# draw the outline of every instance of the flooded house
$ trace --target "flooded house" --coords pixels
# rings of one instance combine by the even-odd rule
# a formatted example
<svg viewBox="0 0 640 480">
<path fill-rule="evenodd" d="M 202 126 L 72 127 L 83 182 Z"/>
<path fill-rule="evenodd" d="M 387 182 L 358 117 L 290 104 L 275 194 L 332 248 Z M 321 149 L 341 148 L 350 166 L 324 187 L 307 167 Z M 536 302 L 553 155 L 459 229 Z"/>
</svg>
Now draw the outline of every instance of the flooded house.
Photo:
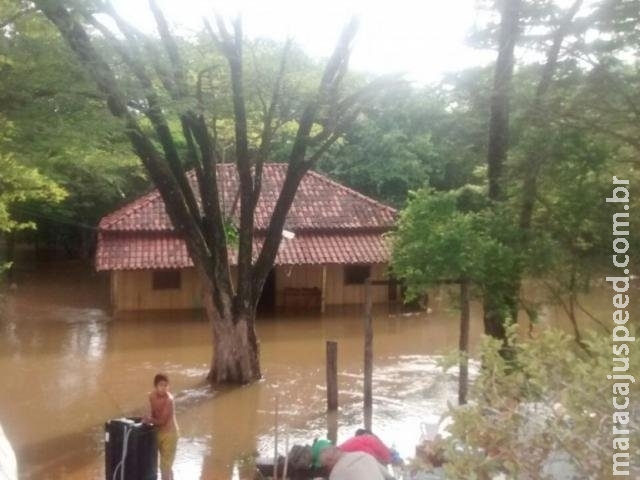
<svg viewBox="0 0 640 480">
<path fill-rule="evenodd" d="M 371 289 L 374 303 L 394 302 L 400 293 L 394 282 L 386 283 L 390 251 L 384 236 L 394 225 L 397 213 L 394 209 L 334 181 L 314 171 L 309 171 L 302 180 L 285 224 L 285 229 L 274 267 L 265 285 L 259 308 L 291 308 L 323 310 L 328 306 L 360 304 L 364 301 L 366 277 L 379 284 Z M 196 309 L 202 308 L 202 289 L 184 241 L 174 232 L 159 192 L 154 190 L 103 218 L 99 224 L 96 258 L 96 270 L 110 272 L 111 301 L 113 310 Z M 260 246 L 285 177 L 287 165 L 271 163 L 264 166 L 261 194 L 255 213 L 255 251 Z M 239 209 L 238 173 L 234 164 L 219 164 L 217 168 L 218 184 L 223 211 L 229 219 L 237 218 Z M 230 252 L 233 275 L 234 254 Z"/>
</svg>

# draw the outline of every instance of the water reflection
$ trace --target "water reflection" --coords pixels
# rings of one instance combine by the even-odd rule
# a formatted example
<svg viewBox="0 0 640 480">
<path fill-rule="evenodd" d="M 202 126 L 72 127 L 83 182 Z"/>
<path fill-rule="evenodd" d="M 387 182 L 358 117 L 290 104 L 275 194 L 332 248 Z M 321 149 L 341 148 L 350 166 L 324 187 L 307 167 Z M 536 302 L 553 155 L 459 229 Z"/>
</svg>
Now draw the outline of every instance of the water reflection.
<svg viewBox="0 0 640 480">
<path fill-rule="evenodd" d="M 11 295 L 0 324 L 0 375 L 4 384 L 0 399 L 0 421 L 16 452 L 22 479 L 102 479 L 103 424 L 106 419 L 144 412 L 151 379 L 159 369 L 169 373 L 177 400 L 177 411 L 181 432 L 176 468 L 176 478 L 225 479 L 246 477 L 247 473 L 242 460 L 258 452 L 271 457 L 273 452 L 275 396 L 280 398 L 279 420 L 282 433 L 288 431 L 290 442 L 310 443 L 315 436 L 326 436 L 324 355 L 326 339 L 339 341 L 340 412 L 337 417 L 339 441 L 349 437 L 362 423 L 362 319 L 358 310 L 335 311 L 323 316 L 280 315 L 259 320 L 264 380 L 243 388 L 215 391 L 203 383 L 210 357 L 210 331 L 200 314 L 157 313 L 110 316 L 106 307 L 108 296 L 106 280 L 81 268 L 66 267 L 62 276 L 57 269 L 35 272 L 21 280 L 19 290 Z M 456 375 L 443 375 L 438 365 L 439 356 L 457 347 L 458 337 L 457 312 L 448 308 L 448 296 L 434 297 L 431 314 L 405 315 L 380 309 L 375 313 L 373 429 L 406 456 L 412 453 L 422 422 L 436 423 L 449 402 L 457 399 Z M 476 343 L 483 329 L 478 304 L 472 310 L 471 343 Z M 558 310 L 550 309 L 545 316 L 552 321 Z"/>
</svg>

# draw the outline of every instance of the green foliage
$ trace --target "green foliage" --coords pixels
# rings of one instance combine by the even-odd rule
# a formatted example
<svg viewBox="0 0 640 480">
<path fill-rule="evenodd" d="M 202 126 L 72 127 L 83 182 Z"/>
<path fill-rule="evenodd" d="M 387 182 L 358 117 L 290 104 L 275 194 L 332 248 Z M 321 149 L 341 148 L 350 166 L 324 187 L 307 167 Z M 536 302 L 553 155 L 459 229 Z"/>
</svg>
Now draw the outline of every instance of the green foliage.
<svg viewBox="0 0 640 480">
<path fill-rule="evenodd" d="M 227 163 L 235 160 L 234 143 L 235 129 L 230 81 L 227 62 L 212 44 L 207 33 L 199 33 L 192 42 L 177 37 L 188 71 L 191 85 L 200 85 L 200 92 L 189 91 L 189 100 L 195 104 L 197 96 L 200 108 L 213 114 L 208 123 L 215 129 L 219 146 L 219 158 Z M 308 56 L 293 42 L 288 50 L 281 90 L 288 93 L 276 104 L 275 119 L 275 136 L 270 160 L 286 162 L 297 128 L 297 120 L 301 107 L 308 98 L 316 93 L 317 85 L 322 72 L 321 64 Z M 283 43 L 259 38 L 245 43 L 244 66 L 245 102 L 246 100 L 249 146 L 256 151 L 260 143 L 265 109 L 269 103 L 282 62 Z M 184 106 L 167 99 L 167 113 L 182 111 Z M 158 55 L 166 65 L 170 66 L 162 48 L 157 47 Z M 125 69 L 122 75 L 131 75 Z"/>
<path fill-rule="evenodd" d="M 227 239 L 227 244 L 233 247 L 237 247 L 239 240 L 239 235 L 238 230 L 236 226 L 230 218 L 225 221 L 225 232 Z"/>
<path fill-rule="evenodd" d="M 404 206 L 410 191 L 427 187 L 439 192 L 455 191 L 457 210 L 449 227 L 443 218 L 430 218 L 446 230 L 451 226 L 473 242 L 488 246 L 487 236 L 497 234 L 495 251 L 456 248 L 465 256 L 440 272 L 450 278 L 469 271 L 467 267 L 483 263 L 470 257 L 497 255 L 500 248 L 512 249 L 520 242 L 523 251 L 508 253 L 505 267 L 492 269 L 497 276 L 507 276 L 516 262 L 526 262 L 529 274 L 551 273 L 564 285 L 576 271 L 583 285 L 592 270 L 608 264 L 611 209 L 602 202 L 613 174 L 638 182 L 640 76 L 637 64 L 630 61 L 638 52 L 638 0 L 620 2 L 601 0 L 584 7 L 566 40 L 549 92 L 542 103 L 532 108 L 544 56 L 549 44 L 549 33 L 559 25 L 567 6 L 550 0 L 523 1 L 523 35 L 518 46 L 531 50 L 533 62 L 517 67 L 512 90 L 510 148 L 504 187 L 509 197 L 499 211 L 481 215 L 482 195 L 469 194 L 485 186 L 487 123 L 492 80 L 492 67 L 471 68 L 445 76 L 440 84 L 427 87 L 401 83 L 364 108 L 360 117 L 318 166 L 321 170 L 359 191 L 398 207 Z M 35 169 L 69 193 L 60 204 L 41 200 L 26 202 L 13 212 L 16 221 L 38 223 L 46 235 L 69 236 L 69 227 L 94 225 L 100 216 L 148 187 L 142 168 L 130 151 L 120 124 L 104 110 L 104 101 L 53 27 L 26 2 L 0 1 L 0 20 L 12 18 L 0 37 L 0 153 L 12 156 L 18 164 Z M 208 124 L 217 131 L 220 158 L 233 162 L 234 125 L 230 95 L 211 95 L 229 91 L 228 66 L 204 33 L 188 39 L 177 37 L 190 84 L 187 102 L 196 103 L 196 85 L 201 87 L 202 110 L 212 115 Z M 321 69 L 318 63 L 292 44 L 283 83 L 287 95 L 279 101 L 271 161 L 286 161 L 297 127 L 295 119 L 304 101 L 313 95 Z M 280 67 L 282 44 L 259 38 L 247 43 L 244 58 L 250 148 L 257 149 L 261 120 Z M 525 166 L 536 153 L 542 158 L 531 236 L 525 243 L 508 223 L 517 224 Z M 471 40 L 482 47 L 495 45 L 497 20 L 494 2 L 480 2 L 479 29 Z M 123 62 L 113 61 L 114 68 L 131 98 L 145 97 Z M 176 113 L 184 108 L 165 96 L 161 98 L 173 132 L 180 129 Z M 150 38 L 148 48 L 162 69 L 172 66 L 156 39 Z M 437 269 L 431 266 L 426 280 L 419 280 L 418 267 L 409 276 L 422 286 L 431 282 Z M 118 58 L 108 41 L 95 42 L 108 59 Z M 603 34 L 585 37 L 586 23 Z M 350 75 L 349 85 L 362 83 L 363 75 Z M 465 230 L 471 223 L 480 235 L 476 240 Z M 488 281 L 488 266 L 474 276 Z M 431 227 L 423 225 L 416 232 L 429 232 Z"/>
<path fill-rule="evenodd" d="M 363 118 L 352 127 L 333 155 L 323 160 L 319 168 L 361 192 L 394 205 L 402 205 L 409 190 L 417 188 L 425 183 L 428 178 L 434 148 L 427 119 L 428 115 L 426 101 L 419 102 L 417 92 L 407 86 L 402 86 L 387 94 L 379 103 L 368 108 Z"/>
<path fill-rule="evenodd" d="M 428 174 L 428 184 L 438 190 L 455 191 L 458 206 L 449 198 L 446 209 L 426 191 L 410 201 L 396 235 L 394 267 L 407 282 L 410 294 L 417 295 L 428 285 L 464 274 L 470 275 L 468 267 L 473 266 L 473 278 L 486 290 L 496 290 L 518 284 L 521 277 L 542 276 L 555 300 L 587 291 L 592 272 L 611 267 L 611 222 L 616 207 L 603 201 L 610 194 L 612 175 L 630 180 L 631 186 L 639 181 L 637 163 L 640 133 L 639 99 L 640 69 L 630 59 L 640 51 L 637 34 L 640 17 L 636 2 L 594 2 L 579 12 L 565 39 L 549 88 L 544 95 L 538 97 L 551 32 L 556 30 L 565 17 L 567 6 L 546 0 L 523 2 L 521 46 L 528 48 L 544 62 L 520 65 L 515 72 L 511 89 L 509 151 L 502 187 L 507 198 L 490 213 L 478 214 L 486 208 L 480 195 L 467 195 L 486 186 L 485 144 L 491 74 L 488 69 L 471 69 L 446 77 L 442 84 L 440 117 L 427 128 L 432 138 L 430 165 L 442 158 L 432 139 L 444 139 L 452 146 L 447 164 L 462 172 L 459 181 L 439 183 L 436 176 Z M 493 2 L 483 2 L 489 10 L 481 19 L 482 30 L 472 39 L 482 46 L 495 46 L 497 19 Z M 535 174 L 535 199 L 530 227 L 521 227 L 525 183 L 532 181 L 526 174 L 533 163 Z M 632 250 L 640 247 L 638 230 L 631 228 L 630 242 Z M 601 37 L 584 35 L 588 23 L 604 33 Z M 637 197 L 631 194 L 630 212 L 640 208 Z M 465 225 L 472 223 L 478 237 L 473 239 Z M 521 304 L 535 317 L 536 311 L 526 301 Z M 437 130 L 436 124 L 446 125 L 451 133 Z M 465 126 L 465 130 L 456 129 L 452 119 Z M 463 166 L 453 161 L 463 154 Z M 434 88 L 428 94 L 433 98 L 439 90 Z M 468 243 L 468 248 L 460 246 L 461 239 Z M 505 268 L 488 268 L 499 264 Z M 386 172 L 380 168 L 382 179 Z"/>
<path fill-rule="evenodd" d="M 443 86 L 418 88 L 407 84 L 400 84 L 386 93 L 376 102 L 365 109 L 362 116 L 347 133 L 343 141 L 319 165 L 320 169 L 359 191 L 392 205 L 400 207 L 404 205 L 408 192 L 419 188 L 427 183 L 439 191 L 458 188 L 472 181 L 474 169 L 483 162 L 482 148 L 485 140 L 485 131 L 481 115 L 481 107 L 474 104 L 480 97 L 474 93 L 480 88 L 469 79 L 470 75 L 460 75 L 461 79 L 451 75 Z"/>
<path fill-rule="evenodd" d="M 18 17 L 0 34 L 0 156 L 11 159 L 15 168 L 36 173 L 40 181 L 59 191 L 67 191 L 63 199 L 58 195 L 28 195 L 11 209 L 12 222 L 38 227 L 38 233 L 47 243 L 57 241 L 70 248 L 89 234 L 100 217 L 122 203 L 124 199 L 141 192 L 148 184 L 138 161 L 131 152 L 119 122 L 115 121 L 104 109 L 104 100 L 77 64 L 74 57 L 50 24 L 25 4 L 28 13 Z M 14 4 L 2 10 L 9 16 L 20 7 Z"/>
<path fill-rule="evenodd" d="M 17 220 L 37 225 L 44 242 L 86 247 L 98 218 L 150 187 L 142 166 L 132 152 L 121 123 L 107 112 L 104 98 L 55 29 L 30 3 L 0 0 L 0 23 L 7 21 L 7 26 L 0 31 L 0 154 L 10 154 L 20 164 L 35 169 L 69 193 L 65 200 L 57 204 L 40 200 L 23 203 L 13 213 Z M 235 130 L 228 64 L 205 32 L 189 38 L 175 36 L 185 64 L 188 89 L 185 99 L 176 103 L 160 85 L 164 73 L 172 69 L 171 62 L 159 40 L 151 36 L 137 47 L 154 59 L 148 66 L 170 129 L 177 140 L 182 138 L 179 114 L 187 107 L 206 112 L 208 126 L 215 132 L 219 160 L 233 163 Z M 286 92 L 276 105 L 272 151 L 269 160 L 287 161 L 297 128 L 296 118 L 311 95 L 315 95 L 322 70 L 319 62 L 311 59 L 296 45 L 292 44 L 287 54 L 286 73 L 282 80 L 282 90 Z M 250 149 L 255 153 L 260 142 L 263 118 L 281 67 L 283 46 L 280 42 L 259 39 L 246 42 L 244 57 L 244 77 Z M 123 89 L 144 128 L 152 130 L 144 115 L 147 94 L 114 49 L 111 41 L 94 32 L 96 46 L 113 67 Z M 190 169 L 185 141 L 178 140 L 176 145 Z M 80 2 L 76 4 L 78 14 L 93 5 Z M 351 86 L 362 82 L 356 75 L 346 79 Z M 321 112 L 319 121 L 324 121 L 327 112 Z M 25 15 L 15 15 L 24 9 Z"/>
<path fill-rule="evenodd" d="M 497 279 L 510 278 L 522 259 L 517 249 L 521 233 L 514 229 L 507 213 L 498 209 L 483 208 L 477 209 L 484 196 L 472 188 L 465 188 L 457 191 L 445 192 L 435 192 L 429 189 L 422 189 L 412 194 L 406 209 L 401 214 L 397 229 L 392 235 L 393 254 L 392 267 L 394 274 L 406 282 L 410 299 L 422 294 L 426 288 L 445 281 L 456 281 L 465 278 L 479 285 L 488 287 Z"/>
<path fill-rule="evenodd" d="M 512 478 L 555 478 L 546 470 L 552 461 L 561 459 L 574 470 L 576 478 L 591 479 L 609 478 L 611 470 L 612 420 L 612 381 L 607 380 L 607 374 L 611 374 L 611 340 L 591 333 L 585 341 L 589 354 L 578 348 L 573 339 L 562 331 L 547 329 L 529 341 L 516 341 L 515 330 L 510 330 L 510 346 L 515 349 L 520 368 L 515 372 L 500 354 L 501 342 L 486 338 L 481 349 L 483 366 L 470 391 L 470 404 L 462 408 L 452 408 L 450 412 L 454 421 L 449 431 L 446 471 L 451 478 L 487 478 L 501 472 Z M 632 417 L 629 429 L 632 433 L 632 457 L 637 456 L 640 434 L 637 415 Z M 637 372 L 640 367 L 640 357 L 632 354 L 629 372 Z M 631 384 L 630 399 L 640 396 L 640 389 L 637 384 Z"/>
<path fill-rule="evenodd" d="M 38 170 L 28 168 L 18 164 L 13 157 L 0 154 L 0 232 L 7 232 L 36 227 L 32 222 L 21 222 L 12 217 L 11 212 L 12 207 L 28 201 L 46 201 L 54 203 L 62 201 L 67 195 L 66 191 L 53 182 L 42 175 Z"/>
</svg>

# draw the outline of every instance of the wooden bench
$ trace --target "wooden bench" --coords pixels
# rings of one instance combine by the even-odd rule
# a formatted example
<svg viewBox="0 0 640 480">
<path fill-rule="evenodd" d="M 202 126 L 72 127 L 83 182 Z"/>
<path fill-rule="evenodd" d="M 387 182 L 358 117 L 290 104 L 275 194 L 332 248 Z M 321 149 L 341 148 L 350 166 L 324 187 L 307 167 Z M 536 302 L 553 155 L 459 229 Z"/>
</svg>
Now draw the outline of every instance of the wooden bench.
<svg viewBox="0 0 640 480">
<path fill-rule="evenodd" d="M 283 298 L 282 305 L 287 308 L 306 309 L 319 309 L 321 305 L 322 292 L 320 288 L 316 287 L 287 287 L 282 291 Z"/>
</svg>

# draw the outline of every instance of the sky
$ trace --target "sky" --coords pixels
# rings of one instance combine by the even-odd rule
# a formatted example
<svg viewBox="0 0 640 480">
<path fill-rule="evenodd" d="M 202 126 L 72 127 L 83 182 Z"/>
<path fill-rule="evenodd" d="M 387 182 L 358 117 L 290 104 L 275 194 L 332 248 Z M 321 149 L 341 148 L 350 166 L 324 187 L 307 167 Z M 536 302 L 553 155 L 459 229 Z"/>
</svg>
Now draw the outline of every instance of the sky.
<svg viewBox="0 0 640 480">
<path fill-rule="evenodd" d="M 351 65 L 353 69 L 377 74 L 400 73 L 410 80 L 422 83 L 436 82 L 445 72 L 459 70 L 469 66 L 488 63 L 494 59 L 496 53 L 477 50 L 467 45 L 464 39 L 478 20 L 474 0 L 319 0 L 157 0 L 175 30 L 186 32 L 200 30 L 203 16 L 211 18 L 214 8 L 230 18 L 242 12 L 245 34 L 251 38 L 262 37 L 283 40 L 291 35 L 311 57 L 326 58 L 331 52 L 342 27 L 353 14 L 360 17 L 360 27 L 352 56 Z M 121 14 L 141 29 L 151 31 L 154 25 L 145 0 L 113 0 L 116 7 Z"/>
</svg>

